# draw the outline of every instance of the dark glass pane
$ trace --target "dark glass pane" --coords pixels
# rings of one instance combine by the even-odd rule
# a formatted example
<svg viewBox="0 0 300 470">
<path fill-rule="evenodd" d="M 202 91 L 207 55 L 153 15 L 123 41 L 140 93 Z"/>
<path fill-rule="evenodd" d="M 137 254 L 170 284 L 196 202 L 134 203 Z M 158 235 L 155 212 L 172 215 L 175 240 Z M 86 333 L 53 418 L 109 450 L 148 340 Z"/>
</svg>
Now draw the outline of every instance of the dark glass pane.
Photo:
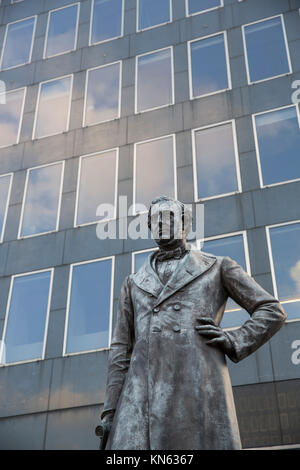
<svg viewBox="0 0 300 470">
<path fill-rule="evenodd" d="M 300 131 L 296 108 L 291 107 L 258 115 L 255 118 L 256 129 L 263 180 L 264 185 L 300 178 Z"/>
<path fill-rule="evenodd" d="M 112 259 L 77 265 L 73 266 L 71 293 L 69 311 L 67 343 L 66 352 L 68 353 L 92 350 L 108 347 L 109 343 L 109 335 L 110 313 Z"/>
<path fill-rule="evenodd" d="M 232 192 L 238 190 L 236 167 L 235 152 L 232 124 L 230 123 L 218 126 L 200 130 L 195 132 L 195 144 L 197 171 L 198 198 L 208 197 Z"/>
<path fill-rule="evenodd" d="M 60 54 L 64 52 L 73 50 L 75 45 L 76 30 L 78 7 L 78 5 L 71 5 L 71 6 L 61 9 L 52 12 L 50 17 L 46 51 L 45 56 L 48 57 L 55 55 Z"/>
<path fill-rule="evenodd" d="M 228 83 L 226 59 L 224 40 L 224 34 L 219 35 L 197 41 L 191 43 L 191 56 L 192 78 L 192 87 L 193 97 L 199 96 L 226 89 L 228 88 Z"/>
<path fill-rule="evenodd" d="M 161 51 L 145 55 L 138 58 L 137 109 L 138 112 L 170 104 L 172 103 L 172 72 L 171 49 L 166 49 Z"/>
<path fill-rule="evenodd" d="M 271 19 L 254 24 L 245 27 L 245 34 L 249 71 L 251 82 L 265 79 L 289 72 L 289 67 L 281 19 L 279 16 L 275 18 Z"/>
<path fill-rule="evenodd" d="M 92 23 L 92 29 L 91 42 L 92 44 L 96 43 L 117 37 L 121 35 L 122 27 L 122 0 L 94 0 L 94 9 Z"/>
<path fill-rule="evenodd" d="M 9 309 L 8 319 L 2 362 L 6 363 L 23 361 L 42 357 L 47 311 L 49 292 L 51 273 L 49 271 L 23 276 L 17 276 L 14 281 Z"/>
<path fill-rule="evenodd" d="M 170 0 L 137 0 L 139 3 L 139 29 L 144 29 L 170 21 Z"/>
<path fill-rule="evenodd" d="M 188 0 L 188 12 L 190 15 L 199 12 L 203 11 L 220 6 L 222 1 L 218 0 Z"/>
</svg>

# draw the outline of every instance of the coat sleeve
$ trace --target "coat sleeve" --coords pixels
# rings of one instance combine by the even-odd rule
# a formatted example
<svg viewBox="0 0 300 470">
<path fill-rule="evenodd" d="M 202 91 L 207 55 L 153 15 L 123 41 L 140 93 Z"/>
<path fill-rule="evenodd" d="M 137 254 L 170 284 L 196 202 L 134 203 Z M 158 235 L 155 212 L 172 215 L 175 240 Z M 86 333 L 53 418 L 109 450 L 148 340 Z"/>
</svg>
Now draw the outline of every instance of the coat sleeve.
<svg viewBox="0 0 300 470">
<path fill-rule="evenodd" d="M 102 419 L 109 411 L 115 411 L 123 386 L 130 363 L 131 354 L 134 343 L 134 321 L 133 308 L 131 300 L 130 292 L 129 275 L 123 283 L 120 294 L 117 316 L 110 348 L 108 360 L 108 371 L 105 401 L 101 416 Z"/>
<path fill-rule="evenodd" d="M 228 257 L 224 257 L 222 261 L 222 278 L 223 284 L 231 298 L 235 301 L 250 314 L 250 318 L 238 329 L 225 332 L 232 344 L 232 353 L 229 354 L 229 358 L 234 362 L 238 362 L 246 357 L 255 351 L 272 337 L 282 326 L 286 318 L 286 314 L 277 299 L 272 296 L 266 291 L 234 261 Z"/>
</svg>

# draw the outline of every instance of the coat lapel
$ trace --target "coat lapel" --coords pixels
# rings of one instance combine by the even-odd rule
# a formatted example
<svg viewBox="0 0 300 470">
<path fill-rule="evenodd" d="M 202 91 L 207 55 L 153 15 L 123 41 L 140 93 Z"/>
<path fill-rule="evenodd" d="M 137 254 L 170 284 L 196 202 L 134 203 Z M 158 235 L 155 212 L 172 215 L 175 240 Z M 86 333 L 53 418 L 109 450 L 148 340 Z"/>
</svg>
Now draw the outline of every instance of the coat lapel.
<svg viewBox="0 0 300 470">
<path fill-rule="evenodd" d="M 158 305 L 194 279 L 202 274 L 212 267 L 216 260 L 215 256 L 204 254 L 198 250 L 191 250 L 189 254 L 179 262 L 178 267 L 165 285 L 162 284 L 152 267 L 151 262 L 152 258 L 155 254 L 154 252 L 150 255 L 145 263 L 133 277 L 134 282 L 143 290 L 154 295 L 157 299 L 154 305 Z"/>
<path fill-rule="evenodd" d="M 217 259 L 213 256 L 209 256 L 205 255 L 198 250 L 191 250 L 189 254 L 183 259 L 169 280 L 163 288 L 159 295 L 156 305 L 158 305 L 174 294 L 176 292 L 190 282 L 201 275 L 213 266 Z"/>
<path fill-rule="evenodd" d="M 162 290 L 164 286 L 156 273 L 152 268 L 151 261 L 155 253 L 152 253 L 147 259 L 141 268 L 133 275 L 133 279 L 136 285 L 143 290 L 151 294 L 157 298 Z"/>
</svg>

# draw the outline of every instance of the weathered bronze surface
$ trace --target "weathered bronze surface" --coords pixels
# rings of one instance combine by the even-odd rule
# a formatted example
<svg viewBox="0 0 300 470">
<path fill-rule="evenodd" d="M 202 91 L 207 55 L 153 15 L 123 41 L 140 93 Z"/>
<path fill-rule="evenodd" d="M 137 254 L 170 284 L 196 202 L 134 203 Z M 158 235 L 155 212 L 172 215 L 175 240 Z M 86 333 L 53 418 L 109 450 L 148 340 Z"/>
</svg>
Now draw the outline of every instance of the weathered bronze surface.
<svg viewBox="0 0 300 470">
<path fill-rule="evenodd" d="M 240 449 L 241 445 L 230 379 L 225 359 L 225 354 L 236 363 L 255 351 L 275 334 L 284 323 L 286 316 L 278 300 L 267 292 L 232 259 L 188 249 L 185 240 L 187 229 L 185 225 L 181 239 L 162 240 L 161 231 L 158 239 L 159 251 L 151 255 L 138 272 L 126 278 L 121 290 L 118 312 L 109 357 L 106 397 L 102 415 L 102 425 L 108 425 L 106 449 L 146 449 L 163 450 Z M 229 295 L 251 315 L 241 328 L 225 332 L 219 327 Z M 176 208 L 182 208 L 181 203 L 169 199 L 160 198 L 152 205 L 157 215 L 171 209 L 176 217 Z M 155 223 L 160 224 L 162 219 L 157 218 Z"/>
</svg>

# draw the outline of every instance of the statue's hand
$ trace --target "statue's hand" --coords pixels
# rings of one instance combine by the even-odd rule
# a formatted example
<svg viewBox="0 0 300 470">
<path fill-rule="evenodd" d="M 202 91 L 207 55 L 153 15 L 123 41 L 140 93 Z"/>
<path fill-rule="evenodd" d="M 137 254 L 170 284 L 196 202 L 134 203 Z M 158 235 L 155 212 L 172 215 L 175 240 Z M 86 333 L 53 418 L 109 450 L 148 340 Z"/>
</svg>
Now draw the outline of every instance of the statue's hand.
<svg viewBox="0 0 300 470">
<path fill-rule="evenodd" d="M 213 319 L 204 317 L 198 317 L 197 320 L 199 324 L 195 326 L 195 328 L 199 334 L 211 339 L 205 343 L 206 344 L 220 348 L 225 354 L 230 355 L 233 350 L 233 346 L 229 338 L 225 332 L 215 323 Z"/>
<path fill-rule="evenodd" d="M 104 450 L 106 445 L 107 440 L 111 429 L 114 417 L 114 411 L 110 411 L 105 414 L 101 420 L 101 424 L 97 426 L 95 430 L 96 435 L 100 438 L 100 450 Z"/>
</svg>

